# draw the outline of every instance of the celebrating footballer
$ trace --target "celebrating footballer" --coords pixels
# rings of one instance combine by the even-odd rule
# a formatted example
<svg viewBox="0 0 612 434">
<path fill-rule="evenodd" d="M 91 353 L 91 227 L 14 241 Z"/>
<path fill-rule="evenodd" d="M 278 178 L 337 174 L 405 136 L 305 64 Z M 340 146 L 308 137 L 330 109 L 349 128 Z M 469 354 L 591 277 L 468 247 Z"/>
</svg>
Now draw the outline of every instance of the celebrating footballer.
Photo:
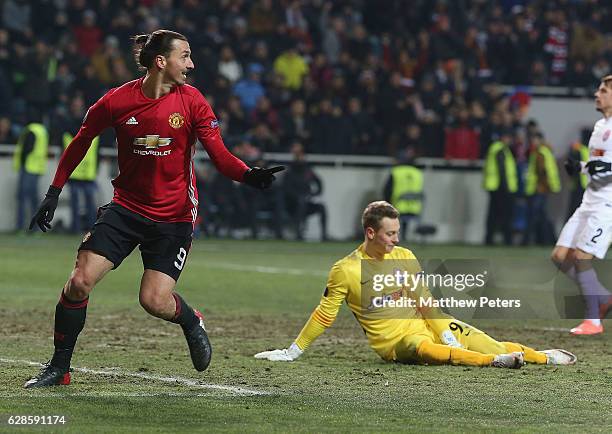
<svg viewBox="0 0 612 434">
<path fill-rule="evenodd" d="M 187 76 L 194 67 L 189 42 L 182 34 L 165 29 L 134 37 L 134 50 L 138 65 L 146 70 L 146 75 L 109 91 L 90 107 L 78 133 L 62 155 L 55 176 L 43 202 L 31 222 L 30 229 L 36 224 L 44 231 L 50 228 L 60 193 L 69 176 L 86 154 L 94 138 L 107 128 L 114 128 L 117 139 L 119 175 L 113 180 L 114 196 L 110 203 L 100 208 L 98 218 L 79 246 L 75 266 L 62 290 L 55 310 L 54 343 L 55 350 L 50 362 L 43 367 L 39 375 L 26 382 L 25 388 L 40 387 L 70 383 L 70 363 L 77 339 L 85 324 L 89 294 L 98 282 L 110 271 L 116 268 L 139 245 L 144 269 L 139 292 L 140 305 L 151 315 L 181 325 L 195 370 L 202 371 L 208 367 L 211 357 L 211 347 L 200 312 L 192 308 L 174 289 L 186 262 L 191 245 L 198 204 L 193 161 L 196 139 L 201 142 L 217 169 L 228 178 L 261 189 L 269 187 L 281 167 L 268 169 L 250 168 L 227 150 L 220 135 L 219 124 L 209 104 L 199 91 L 186 83 Z"/>
</svg>

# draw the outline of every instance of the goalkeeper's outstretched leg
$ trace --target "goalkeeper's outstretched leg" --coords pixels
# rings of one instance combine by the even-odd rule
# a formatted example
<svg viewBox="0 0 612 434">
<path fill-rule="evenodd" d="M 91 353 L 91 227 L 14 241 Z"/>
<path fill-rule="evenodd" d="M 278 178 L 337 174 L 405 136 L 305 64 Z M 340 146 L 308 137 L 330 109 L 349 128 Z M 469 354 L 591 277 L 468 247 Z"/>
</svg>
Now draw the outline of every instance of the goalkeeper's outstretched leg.
<svg viewBox="0 0 612 434">
<path fill-rule="evenodd" d="M 475 366 L 489 366 L 513 368 L 518 368 L 523 362 L 527 363 L 557 365 L 571 365 L 576 363 L 577 357 L 568 351 L 559 349 L 539 351 L 521 344 L 512 342 L 499 342 L 480 330 L 464 322 L 453 319 L 439 320 L 437 326 L 443 326 L 452 333 L 456 339 L 452 345 L 443 342 L 433 330 L 431 334 L 407 335 L 398 343 L 395 349 L 396 361 L 408 363 L 443 364 Z"/>
</svg>

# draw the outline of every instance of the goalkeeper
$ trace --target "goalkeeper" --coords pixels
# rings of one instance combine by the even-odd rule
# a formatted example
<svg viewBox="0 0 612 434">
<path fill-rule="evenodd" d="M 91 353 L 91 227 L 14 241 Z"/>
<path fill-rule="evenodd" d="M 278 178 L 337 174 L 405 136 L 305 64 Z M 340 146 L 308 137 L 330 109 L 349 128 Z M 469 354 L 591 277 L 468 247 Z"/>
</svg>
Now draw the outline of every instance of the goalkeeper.
<svg viewBox="0 0 612 434">
<path fill-rule="evenodd" d="M 555 365 L 571 365 L 576 363 L 577 357 L 566 350 L 552 350 L 538 351 L 517 343 L 497 341 L 475 328 L 435 309 L 408 308 L 409 315 L 377 315 L 371 305 L 367 308 L 363 307 L 371 298 L 363 297 L 362 290 L 370 280 L 362 268 L 383 263 L 383 259 L 393 266 L 398 260 L 405 264 L 414 264 L 413 273 L 421 270 L 412 251 L 397 246 L 399 239 L 399 212 L 391 205 L 383 200 L 368 204 L 362 216 L 362 222 L 365 234 L 364 243 L 346 257 L 337 262 L 331 269 L 325 291 L 320 302 L 295 340 L 287 349 L 267 351 L 256 354 L 255 358 L 273 361 L 294 361 L 334 322 L 341 305 L 346 302 L 363 329 L 373 350 L 384 360 L 408 363 L 465 365 L 470 366 L 490 366 L 506 368 L 520 368 L 525 362 Z M 431 297 L 429 291 L 421 285 L 421 291 Z M 398 291 L 387 296 L 397 298 Z"/>
</svg>

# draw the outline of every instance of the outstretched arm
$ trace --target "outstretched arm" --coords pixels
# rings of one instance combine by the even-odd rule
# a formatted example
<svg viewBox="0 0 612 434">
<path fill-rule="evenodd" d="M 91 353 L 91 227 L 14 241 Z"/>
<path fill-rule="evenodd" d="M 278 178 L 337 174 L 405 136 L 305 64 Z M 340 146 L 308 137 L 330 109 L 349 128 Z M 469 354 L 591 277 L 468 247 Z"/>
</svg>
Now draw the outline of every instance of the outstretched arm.
<svg viewBox="0 0 612 434">
<path fill-rule="evenodd" d="M 197 119 L 196 126 L 198 138 L 204 147 L 218 171 L 227 177 L 235 181 L 245 183 L 259 189 L 267 189 L 275 179 L 274 173 L 284 170 L 284 166 L 273 167 L 266 169 L 257 167 L 249 168 L 245 163 L 230 152 L 226 147 L 220 133 L 219 123 L 212 109 L 203 96 L 200 93 L 196 98 L 196 115 Z"/>
<path fill-rule="evenodd" d="M 315 340 L 329 327 L 332 325 L 345 298 L 348 293 L 343 270 L 338 266 L 334 266 L 330 272 L 328 280 L 328 284 L 318 306 L 315 308 L 310 317 L 293 343 L 287 348 L 261 352 L 255 355 L 256 358 L 265 359 L 272 361 L 292 361 L 298 358 L 310 345 Z"/>
</svg>

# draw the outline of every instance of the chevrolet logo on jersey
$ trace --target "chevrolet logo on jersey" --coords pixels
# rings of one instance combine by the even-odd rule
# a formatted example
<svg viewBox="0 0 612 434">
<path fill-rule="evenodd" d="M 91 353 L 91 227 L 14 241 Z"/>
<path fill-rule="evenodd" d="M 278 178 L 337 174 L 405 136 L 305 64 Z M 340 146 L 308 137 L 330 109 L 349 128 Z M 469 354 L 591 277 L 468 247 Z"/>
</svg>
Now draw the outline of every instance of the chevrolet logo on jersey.
<svg viewBox="0 0 612 434">
<path fill-rule="evenodd" d="M 133 150 L 135 154 L 144 155 L 165 156 L 170 155 L 171 149 L 163 151 L 157 151 L 158 148 L 170 145 L 172 138 L 162 138 L 157 135 L 146 135 L 146 137 L 135 138 L 133 144 L 137 146 L 143 146 L 146 148 L 144 150 L 136 149 Z"/>
<path fill-rule="evenodd" d="M 172 139 L 173 138 L 162 138 L 157 135 L 148 135 L 144 137 L 135 138 L 133 143 L 134 145 L 143 146 L 148 149 L 154 149 L 165 146 L 169 145 Z"/>
</svg>

